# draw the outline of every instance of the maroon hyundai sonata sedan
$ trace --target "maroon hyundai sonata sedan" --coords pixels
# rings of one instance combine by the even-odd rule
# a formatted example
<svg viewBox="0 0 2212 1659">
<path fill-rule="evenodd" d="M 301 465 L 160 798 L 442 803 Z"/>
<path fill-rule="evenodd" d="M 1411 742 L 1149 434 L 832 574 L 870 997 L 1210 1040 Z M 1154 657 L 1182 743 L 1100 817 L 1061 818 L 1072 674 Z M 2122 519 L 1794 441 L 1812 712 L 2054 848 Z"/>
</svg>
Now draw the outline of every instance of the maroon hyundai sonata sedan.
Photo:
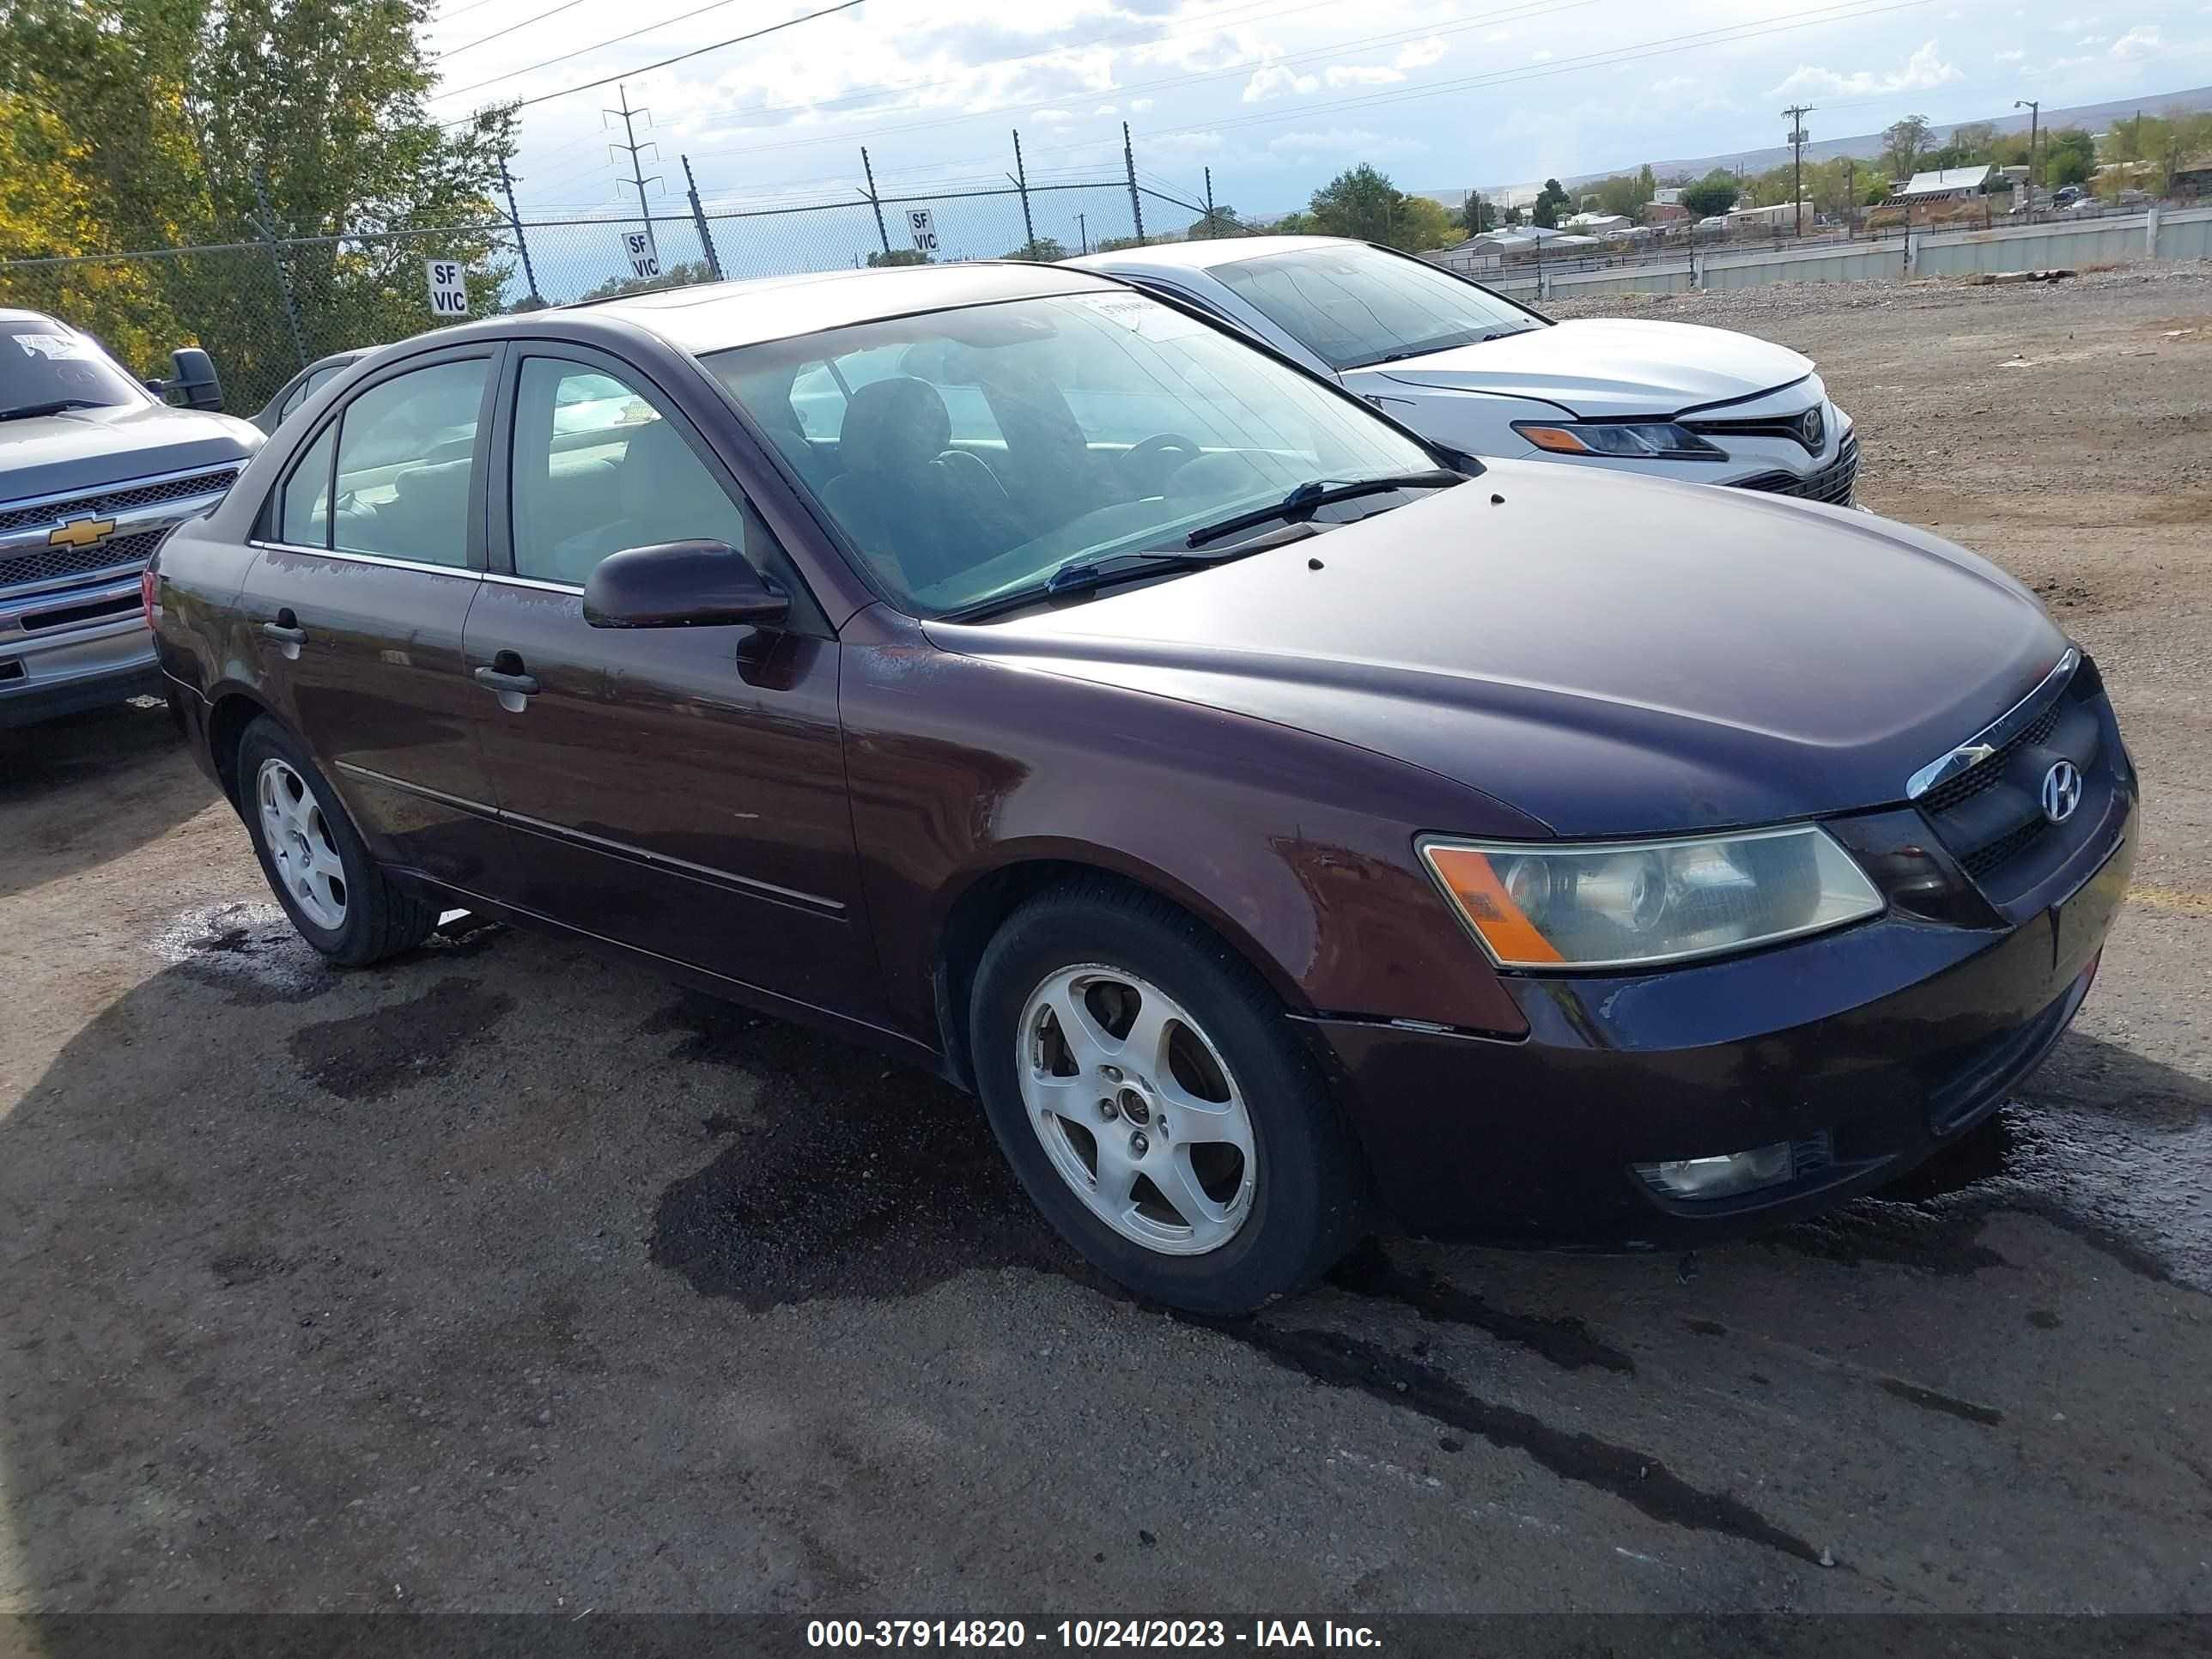
<svg viewBox="0 0 2212 1659">
<path fill-rule="evenodd" d="M 1090 1259 L 1143 1295 L 1207 1312 L 1242 1310 L 1312 1282 L 1370 1223 L 1624 1245 L 1700 1237 L 1801 1213 L 1888 1180 L 1985 1115 L 2051 1048 L 2085 996 L 2133 857 L 2136 784 L 2097 672 L 2019 586 L 1974 556 L 1909 528 L 1816 504 L 1455 456 L 1200 317 L 1079 271 L 968 264 L 690 289 L 471 325 L 387 348 L 302 405 L 211 514 L 171 536 L 148 590 L 173 699 L 300 933 L 334 962 L 364 965 L 419 943 L 446 904 L 567 930 L 712 990 L 871 1042 L 972 1088 L 1036 1206 Z"/>
</svg>

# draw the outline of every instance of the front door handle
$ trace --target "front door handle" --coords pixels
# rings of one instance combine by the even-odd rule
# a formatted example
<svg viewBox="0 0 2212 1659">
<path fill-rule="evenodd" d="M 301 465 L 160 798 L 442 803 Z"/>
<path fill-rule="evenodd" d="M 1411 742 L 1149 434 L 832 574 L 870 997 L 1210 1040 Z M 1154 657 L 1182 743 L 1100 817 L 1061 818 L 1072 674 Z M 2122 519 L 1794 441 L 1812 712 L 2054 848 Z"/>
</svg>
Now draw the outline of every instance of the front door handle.
<svg viewBox="0 0 2212 1659">
<path fill-rule="evenodd" d="M 539 683 L 535 677 L 526 672 L 505 672 L 489 666 L 480 666 L 474 671 L 474 678 L 480 684 L 500 693 L 526 696 L 536 694 L 539 690 Z"/>
<path fill-rule="evenodd" d="M 519 714 L 527 708 L 527 698 L 539 690 L 539 682 L 528 672 L 520 653 L 510 649 L 496 651 L 489 665 L 474 669 L 475 680 L 496 694 L 503 711 Z"/>
</svg>

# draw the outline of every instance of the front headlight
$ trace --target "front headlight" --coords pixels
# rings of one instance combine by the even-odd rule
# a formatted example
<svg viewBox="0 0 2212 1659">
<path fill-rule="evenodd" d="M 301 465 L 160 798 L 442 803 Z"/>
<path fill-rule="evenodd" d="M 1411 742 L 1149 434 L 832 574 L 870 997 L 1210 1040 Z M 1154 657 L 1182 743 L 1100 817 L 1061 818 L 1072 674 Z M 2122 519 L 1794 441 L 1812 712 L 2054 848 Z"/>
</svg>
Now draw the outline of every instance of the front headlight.
<svg viewBox="0 0 2212 1659">
<path fill-rule="evenodd" d="M 1546 846 L 1423 839 L 1419 847 L 1431 872 L 1492 959 L 1502 967 L 1543 969 L 1652 965 L 1722 954 L 1830 928 L 1881 913 L 1885 903 L 1869 879 L 1824 830 L 1810 824 L 1774 830 L 1645 842 Z"/>
<path fill-rule="evenodd" d="M 1696 433 L 1674 422 L 1559 422 L 1527 421 L 1514 422 L 1514 429 L 1538 448 L 1554 453 L 1617 459 L 1718 461 L 1726 459 L 1725 452 Z"/>
</svg>

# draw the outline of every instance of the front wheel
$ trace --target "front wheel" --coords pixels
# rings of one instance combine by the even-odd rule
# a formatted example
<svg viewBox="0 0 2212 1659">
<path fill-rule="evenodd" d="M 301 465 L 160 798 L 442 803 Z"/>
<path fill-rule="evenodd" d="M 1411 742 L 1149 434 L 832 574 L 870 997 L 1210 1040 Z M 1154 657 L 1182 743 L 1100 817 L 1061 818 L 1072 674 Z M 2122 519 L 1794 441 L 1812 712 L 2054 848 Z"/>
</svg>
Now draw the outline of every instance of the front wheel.
<svg viewBox="0 0 2212 1659">
<path fill-rule="evenodd" d="M 1233 1316 L 1310 1286 L 1358 1237 L 1364 1181 L 1358 1151 L 1316 1069 L 1294 1041 L 1280 1004 L 1238 957 L 1190 918 L 1162 901 L 1104 884 L 1048 894 L 1021 908 L 994 938 L 979 967 L 971 1011 L 971 1041 L 979 1091 L 995 1134 L 1035 1204 L 1088 1261 L 1139 1295 L 1195 1312 Z"/>
</svg>

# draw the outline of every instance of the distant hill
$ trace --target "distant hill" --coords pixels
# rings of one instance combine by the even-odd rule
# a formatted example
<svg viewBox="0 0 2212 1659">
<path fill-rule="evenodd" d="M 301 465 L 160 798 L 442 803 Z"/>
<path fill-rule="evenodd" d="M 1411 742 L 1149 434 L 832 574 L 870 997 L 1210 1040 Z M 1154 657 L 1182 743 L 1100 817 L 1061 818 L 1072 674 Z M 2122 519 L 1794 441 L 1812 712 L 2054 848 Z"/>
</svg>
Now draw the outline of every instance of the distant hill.
<svg viewBox="0 0 2212 1659">
<path fill-rule="evenodd" d="M 2101 131 L 2115 120 L 2131 118 L 2137 113 L 2157 116 L 2212 108 L 2212 87 L 2040 112 L 2043 131 L 2074 125 Z M 1675 176 L 1700 177 L 1717 167 L 1748 173 L 1759 173 L 1790 160 L 1790 149 L 1785 144 L 1723 155 L 1650 161 L 1655 175 L 1662 180 Z M 1882 136 L 1875 133 L 1808 143 L 1803 159 L 1811 161 L 1842 157 L 1874 158 L 1882 154 Z M 1485 184 L 1476 186 L 1487 197 L 1503 196 L 1508 205 L 1531 203 L 1541 187 L 1541 179 L 1506 185 Z M 1571 190 L 1617 173 L 1632 171 L 1643 163 L 1632 161 L 1603 171 L 1560 178 L 1562 185 Z M 2027 131 L 2031 118 L 2026 112 L 2008 112 L 2005 115 L 1985 118 L 2001 132 Z M 1466 191 L 1464 188 L 1416 191 L 1455 210 L 1463 204 Z M 1931 126 L 1932 142 L 1942 145 L 1960 124 Z"/>
</svg>

